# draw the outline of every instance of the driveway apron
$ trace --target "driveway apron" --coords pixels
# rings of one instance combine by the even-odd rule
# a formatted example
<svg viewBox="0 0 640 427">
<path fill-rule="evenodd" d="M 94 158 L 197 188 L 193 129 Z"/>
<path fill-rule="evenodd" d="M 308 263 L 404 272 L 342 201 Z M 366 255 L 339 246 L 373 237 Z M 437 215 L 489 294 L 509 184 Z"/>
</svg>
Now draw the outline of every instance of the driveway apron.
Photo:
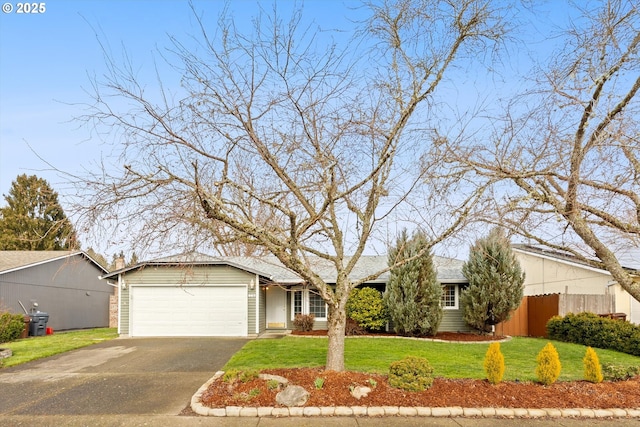
<svg viewBox="0 0 640 427">
<path fill-rule="evenodd" d="M 228 361 L 248 340 L 235 338 L 120 338 L 38 361 L 0 370 L 0 415 L 53 415 L 152 414 L 176 415 L 189 405 L 190 399 L 197 389 Z"/>
</svg>

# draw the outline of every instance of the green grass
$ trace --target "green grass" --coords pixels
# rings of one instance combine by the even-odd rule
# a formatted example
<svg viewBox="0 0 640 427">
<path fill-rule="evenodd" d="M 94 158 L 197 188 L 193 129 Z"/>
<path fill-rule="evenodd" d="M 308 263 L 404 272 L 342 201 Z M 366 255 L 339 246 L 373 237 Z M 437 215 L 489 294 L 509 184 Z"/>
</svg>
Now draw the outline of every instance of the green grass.
<svg viewBox="0 0 640 427">
<path fill-rule="evenodd" d="M 410 355 L 427 358 L 434 369 L 435 377 L 484 379 L 483 361 L 489 344 L 467 344 L 434 342 L 421 340 L 386 338 L 347 338 L 345 345 L 345 369 L 356 371 L 387 374 L 390 363 Z M 304 367 L 322 367 L 325 363 L 327 347 L 327 338 L 318 338 L 285 337 L 277 340 L 255 340 L 248 343 L 228 361 L 223 369 L 258 369 Z M 505 358 L 505 371 L 504 380 L 535 381 L 536 356 L 549 340 L 517 337 L 508 342 L 501 343 L 501 350 Z M 582 360 L 586 351 L 586 346 L 552 341 L 559 353 L 562 366 L 562 372 L 559 381 L 571 381 L 583 379 L 583 365 Z M 596 349 L 601 364 L 610 363 L 626 366 L 640 366 L 640 358 L 610 350 Z"/>
<path fill-rule="evenodd" d="M 26 338 L 7 343 L 0 344 L 0 347 L 12 349 L 13 354 L 10 358 L 0 359 L 0 367 L 8 367 L 51 356 L 107 340 L 113 339 L 118 336 L 116 328 L 99 328 L 68 332 L 61 332 L 50 335 Z"/>
</svg>

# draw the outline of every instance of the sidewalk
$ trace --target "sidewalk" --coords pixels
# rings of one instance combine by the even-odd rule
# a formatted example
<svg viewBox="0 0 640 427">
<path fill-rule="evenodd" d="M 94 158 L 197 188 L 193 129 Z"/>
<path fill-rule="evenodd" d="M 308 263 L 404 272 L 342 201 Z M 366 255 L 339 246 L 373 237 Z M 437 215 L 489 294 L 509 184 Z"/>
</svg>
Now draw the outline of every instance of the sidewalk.
<svg viewBox="0 0 640 427">
<path fill-rule="evenodd" d="M 640 427 L 640 419 L 621 418 L 617 419 L 548 418 L 535 419 L 466 418 L 401 417 L 327 417 L 249 418 L 175 416 L 169 415 L 105 415 L 83 416 L 0 416 L 0 424 L 4 427 L 32 426 L 45 427 L 115 427 L 136 427 L 141 426 L 164 427 L 320 427 L 412 427 L 432 426 L 453 427 L 491 427 L 495 426 L 516 427 L 540 427 L 544 426 L 585 427 L 593 426 L 604 427 Z"/>
</svg>

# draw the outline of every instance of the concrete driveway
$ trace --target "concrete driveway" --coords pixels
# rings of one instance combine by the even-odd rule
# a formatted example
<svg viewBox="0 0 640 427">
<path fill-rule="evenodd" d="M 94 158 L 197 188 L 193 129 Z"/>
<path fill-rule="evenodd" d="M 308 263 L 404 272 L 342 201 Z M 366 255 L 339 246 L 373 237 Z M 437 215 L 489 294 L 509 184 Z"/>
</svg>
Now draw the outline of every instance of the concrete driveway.
<svg viewBox="0 0 640 427">
<path fill-rule="evenodd" d="M 0 370 L 0 416 L 25 415 L 96 415 L 100 414 L 163 415 L 176 415 L 189 405 L 192 395 L 246 343 L 247 339 L 229 338 L 120 338 L 38 361 Z"/>
</svg>

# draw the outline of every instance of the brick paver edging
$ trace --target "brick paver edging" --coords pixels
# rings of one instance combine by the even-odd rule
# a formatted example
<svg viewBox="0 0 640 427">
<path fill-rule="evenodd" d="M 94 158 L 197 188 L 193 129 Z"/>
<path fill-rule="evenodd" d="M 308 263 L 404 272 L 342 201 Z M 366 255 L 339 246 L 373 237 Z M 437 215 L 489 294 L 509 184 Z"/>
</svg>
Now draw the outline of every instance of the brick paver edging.
<svg viewBox="0 0 640 427">
<path fill-rule="evenodd" d="M 228 406 L 224 408 L 211 408 L 204 406 L 201 402 L 201 396 L 208 388 L 211 383 L 223 375 L 224 371 L 219 371 L 200 388 L 191 398 L 191 409 L 199 415 L 221 417 L 295 417 L 342 416 L 369 416 L 373 417 L 394 416 L 419 417 L 423 416 L 434 417 L 485 417 L 536 418 L 549 417 L 553 418 L 568 417 L 597 418 L 640 418 L 640 408 L 632 409 L 613 408 L 609 409 L 587 409 L 583 408 L 565 409 L 546 408 L 542 409 L 508 408 L 417 407 L 402 407 L 392 406 L 374 407 L 360 406 L 312 407 L 250 407 Z"/>
</svg>

